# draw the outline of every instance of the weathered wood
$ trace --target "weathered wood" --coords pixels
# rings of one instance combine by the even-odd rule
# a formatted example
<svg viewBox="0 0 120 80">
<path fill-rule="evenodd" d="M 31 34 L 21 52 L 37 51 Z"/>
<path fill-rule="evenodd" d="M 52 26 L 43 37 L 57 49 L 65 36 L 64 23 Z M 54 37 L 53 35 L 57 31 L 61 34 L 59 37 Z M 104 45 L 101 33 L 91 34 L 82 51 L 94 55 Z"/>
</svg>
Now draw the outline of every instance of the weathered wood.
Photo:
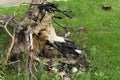
<svg viewBox="0 0 120 80">
<path fill-rule="evenodd" d="M 70 18 L 71 18 L 70 16 L 66 14 L 66 11 L 61 10 L 57 8 L 57 6 L 44 0 L 32 0 L 32 2 L 26 13 L 20 22 L 15 24 L 20 25 L 16 28 L 15 35 L 15 42 L 14 46 L 12 50 L 13 55 L 11 55 L 11 61 L 21 60 L 17 64 L 17 66 L 22 68 L 26 69 L 26 72 L 29 72 L 29 76 L 26 80 L 30 80 L 31 76 L 30 78 L 31 74 L 33 78 L 34 74 L 32 69 L 35 62 L 36 61 L 40 62 L 41 58 L 37 57 L 39 56 L 44 58 L 41 59 L 43 59 L 45 66 L 49 69 L 55 71 L 52 69 L 55 68 L 57 65 L 58 70 L 62 70 L 63 71 L 68 75 L 67 70 L 71 71 L 73 67 L 77 68 L 78 70 L 82 69 L 89 70 L 87 69 L 89 66 L 89 62 L 87 61 L 87 57 L 84 55 L 82 55 L 82 49 L 77 47 L 76 44 L 71 40 L 57 35 L 55 30 L 52 24 L 51 20 L 57 17 L 54 14 L 55 11 L 59 12 Z M 70 66 L 70 69 L 68 66 L 68 69 L 64 70 L 65 66 L 66 65 Z M 25 56 L 25 60 L 23 62 L 23 55 Z M 11 22 L 15 23 L 15 19 Z M 50 68 L 51 66 L 52 68 Z M 49 63 L 51 64 L 48 64 Z"/>
</svg>

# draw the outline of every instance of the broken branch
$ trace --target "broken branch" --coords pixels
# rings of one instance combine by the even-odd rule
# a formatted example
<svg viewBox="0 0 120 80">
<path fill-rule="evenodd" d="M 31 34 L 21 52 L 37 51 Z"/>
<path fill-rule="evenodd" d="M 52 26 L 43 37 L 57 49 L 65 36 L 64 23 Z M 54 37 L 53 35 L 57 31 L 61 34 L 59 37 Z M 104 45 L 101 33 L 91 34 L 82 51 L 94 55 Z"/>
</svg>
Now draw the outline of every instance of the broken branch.
<svg viewBox="0 0 120 80">
<path fill-rule="evenodd" d="M 6 66 L 7 63 L 12 49 L 14 45 L 15 39 L 15 30 L 14 28 L 13 34 L 11 34 L 7 27 L 7 26 L 10 22 L 13 18 L 14 20 L 14 18 L 16 15 L 16 14 L 23 3 L 25 3 L 25 1 L 19 5 L 15 11 L 13 17 L 10 17 L 6 23 L 5 23 L 4 27 L 3 27 L 8 34 L 11 38 L 12 39 L 10 47 L 9 47 L 7 55 L 5 60 L 1 67 Z"/>
</svg>

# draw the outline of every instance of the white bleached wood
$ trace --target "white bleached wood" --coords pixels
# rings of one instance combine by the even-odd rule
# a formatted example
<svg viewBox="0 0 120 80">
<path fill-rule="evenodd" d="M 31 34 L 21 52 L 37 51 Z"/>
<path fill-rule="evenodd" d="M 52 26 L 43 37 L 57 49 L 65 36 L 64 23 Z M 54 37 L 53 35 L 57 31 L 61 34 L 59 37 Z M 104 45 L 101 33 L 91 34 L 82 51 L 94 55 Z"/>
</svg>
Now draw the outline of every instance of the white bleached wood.
<svg viewBox="0 0 120 80">
<path fill-rule="evenodd" d="M 76 53 L 80 54 L 83 52 L 81 50 L 76 49 L 75 52 L 78 52 Z"/>
</svg>

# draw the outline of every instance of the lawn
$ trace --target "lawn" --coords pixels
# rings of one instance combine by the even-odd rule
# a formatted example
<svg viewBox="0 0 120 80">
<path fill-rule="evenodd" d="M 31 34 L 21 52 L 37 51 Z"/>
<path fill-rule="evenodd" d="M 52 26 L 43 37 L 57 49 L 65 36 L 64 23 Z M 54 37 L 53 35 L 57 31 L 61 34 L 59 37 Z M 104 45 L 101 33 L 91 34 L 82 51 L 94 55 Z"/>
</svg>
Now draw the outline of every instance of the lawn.
<svg viewBox="0 0 120 80">
<path fill-rule="evenodd" d="M 60 24 L 67 25 L 69 30 L 71 33 L 71 39 L 72 39 L 78 44 L 85 47 L 85 50 L 88 54 L 90 58 L 92 66 L 92 71 L 85 73 L 80 74 L 75 80 L 119 80 L 120 70 L 120 26 L 120 0 L 69 0 L 65 2 L 53 2 L 56 4 L 62 9 L 72 10 L 72 13 L 69 14 L 74 17 L 72 19 L 64 18 L 64 20 L 59 22 L 62 23 Z M 5 32 L 1 30 L 0 31 L 0 52 L 1 54 L 7 44 L 9 40 L 7 34 L 6 36 Z M 0 10 L 0 16 L 4 14 L 8 14 L 13 15 L 13 13 L 16 8 L 15 6 L 13 7 L 2 7 L 1 5 Z M 22 17 L 23 13 L 24 14 L 28 7 L 28 6 L 25 5 L 21 7 L 17 15 L 17 17 Z M 65 32 L 59 27 L 55 25 L 56 31 L 57 29 L 58 34 L 62 35 Z M 111 7 L 111 9 L 106 11 L 101 8 L 104 5 L 110 5 Z M 79 32 L 78 27 L 84 27 L 85 29 L 80 31 Z M 8 74 L 1 71 L 0 74 Z M 1 33 L 3 33 L 5 34 L 1 34 Z M 1 63 L 2 59 L 0 62 Z"/>
</svg>

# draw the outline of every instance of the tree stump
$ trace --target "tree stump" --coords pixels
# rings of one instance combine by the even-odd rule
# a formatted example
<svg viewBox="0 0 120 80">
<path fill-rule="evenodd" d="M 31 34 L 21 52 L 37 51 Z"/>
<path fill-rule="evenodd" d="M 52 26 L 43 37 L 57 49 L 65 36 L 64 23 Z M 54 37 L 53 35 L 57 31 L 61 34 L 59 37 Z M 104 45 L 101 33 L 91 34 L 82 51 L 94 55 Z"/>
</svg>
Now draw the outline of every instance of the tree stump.
<svg viewBox="0 0 120 80">
<path fill-rule="evenodd" d="M 29 72 L 29 76 L 28 80 L 30 80 L 32 76 L 34 79 L 38 79 L 34 77 L 33 70 L 34 64 L 37 62 L 35 61 L 39 62 L 42 60 L 44 63 L 45 69 L 48 71 L 54 71 L 55 68 L 58 69 L 58 73 L 63 72 L 65 72 L 64 76 L 65 75 L 66 75 L 70 77 L 71 72 L 73 68 L 77 70 L 73 71 L 76 73 L 79 71 L 85 71 L 89 70 L 90 66 L 87 56 L 82 48 L 80 48 L 71 40 L 65 37 L 58 36 L 56 33 L 54 28 L 52 24 L 52 20 L 55 18 L 61 18 L 54 15 L 54 12 L 59 12 L 63 14 L 69 18 L 71 18 L 67 13 L 66 15 L 66 11 L 62 10 L 61 10 L 55 5 L 45 0 L 32 0 L 32 3 L 31 3 L 29 8 L 24 16 L 20 22 L 19 20 L 19 24 L 17 23 L 15 23 L 19 26 L 15 29 L 15 38 L 14 45 L 12 49 L 12 55 L 10 56 L 10 60 L 13 61 L 19 60 L 21 61 L 16 64 L 14 64 L 18 67 L 26 69 L 26 72 Z M 14 23 L 14 25 L 16 20 L 14 17 L 11 21 L 8 26 Z M 67 65 L 67 68 L 64 67 Z M 23 55 L 25 56 L 23 59 Z M 3 23 L 0 24 L 4 25 Z M 62 75 L 64 74 L 59 74 Z"/>
</svg>

